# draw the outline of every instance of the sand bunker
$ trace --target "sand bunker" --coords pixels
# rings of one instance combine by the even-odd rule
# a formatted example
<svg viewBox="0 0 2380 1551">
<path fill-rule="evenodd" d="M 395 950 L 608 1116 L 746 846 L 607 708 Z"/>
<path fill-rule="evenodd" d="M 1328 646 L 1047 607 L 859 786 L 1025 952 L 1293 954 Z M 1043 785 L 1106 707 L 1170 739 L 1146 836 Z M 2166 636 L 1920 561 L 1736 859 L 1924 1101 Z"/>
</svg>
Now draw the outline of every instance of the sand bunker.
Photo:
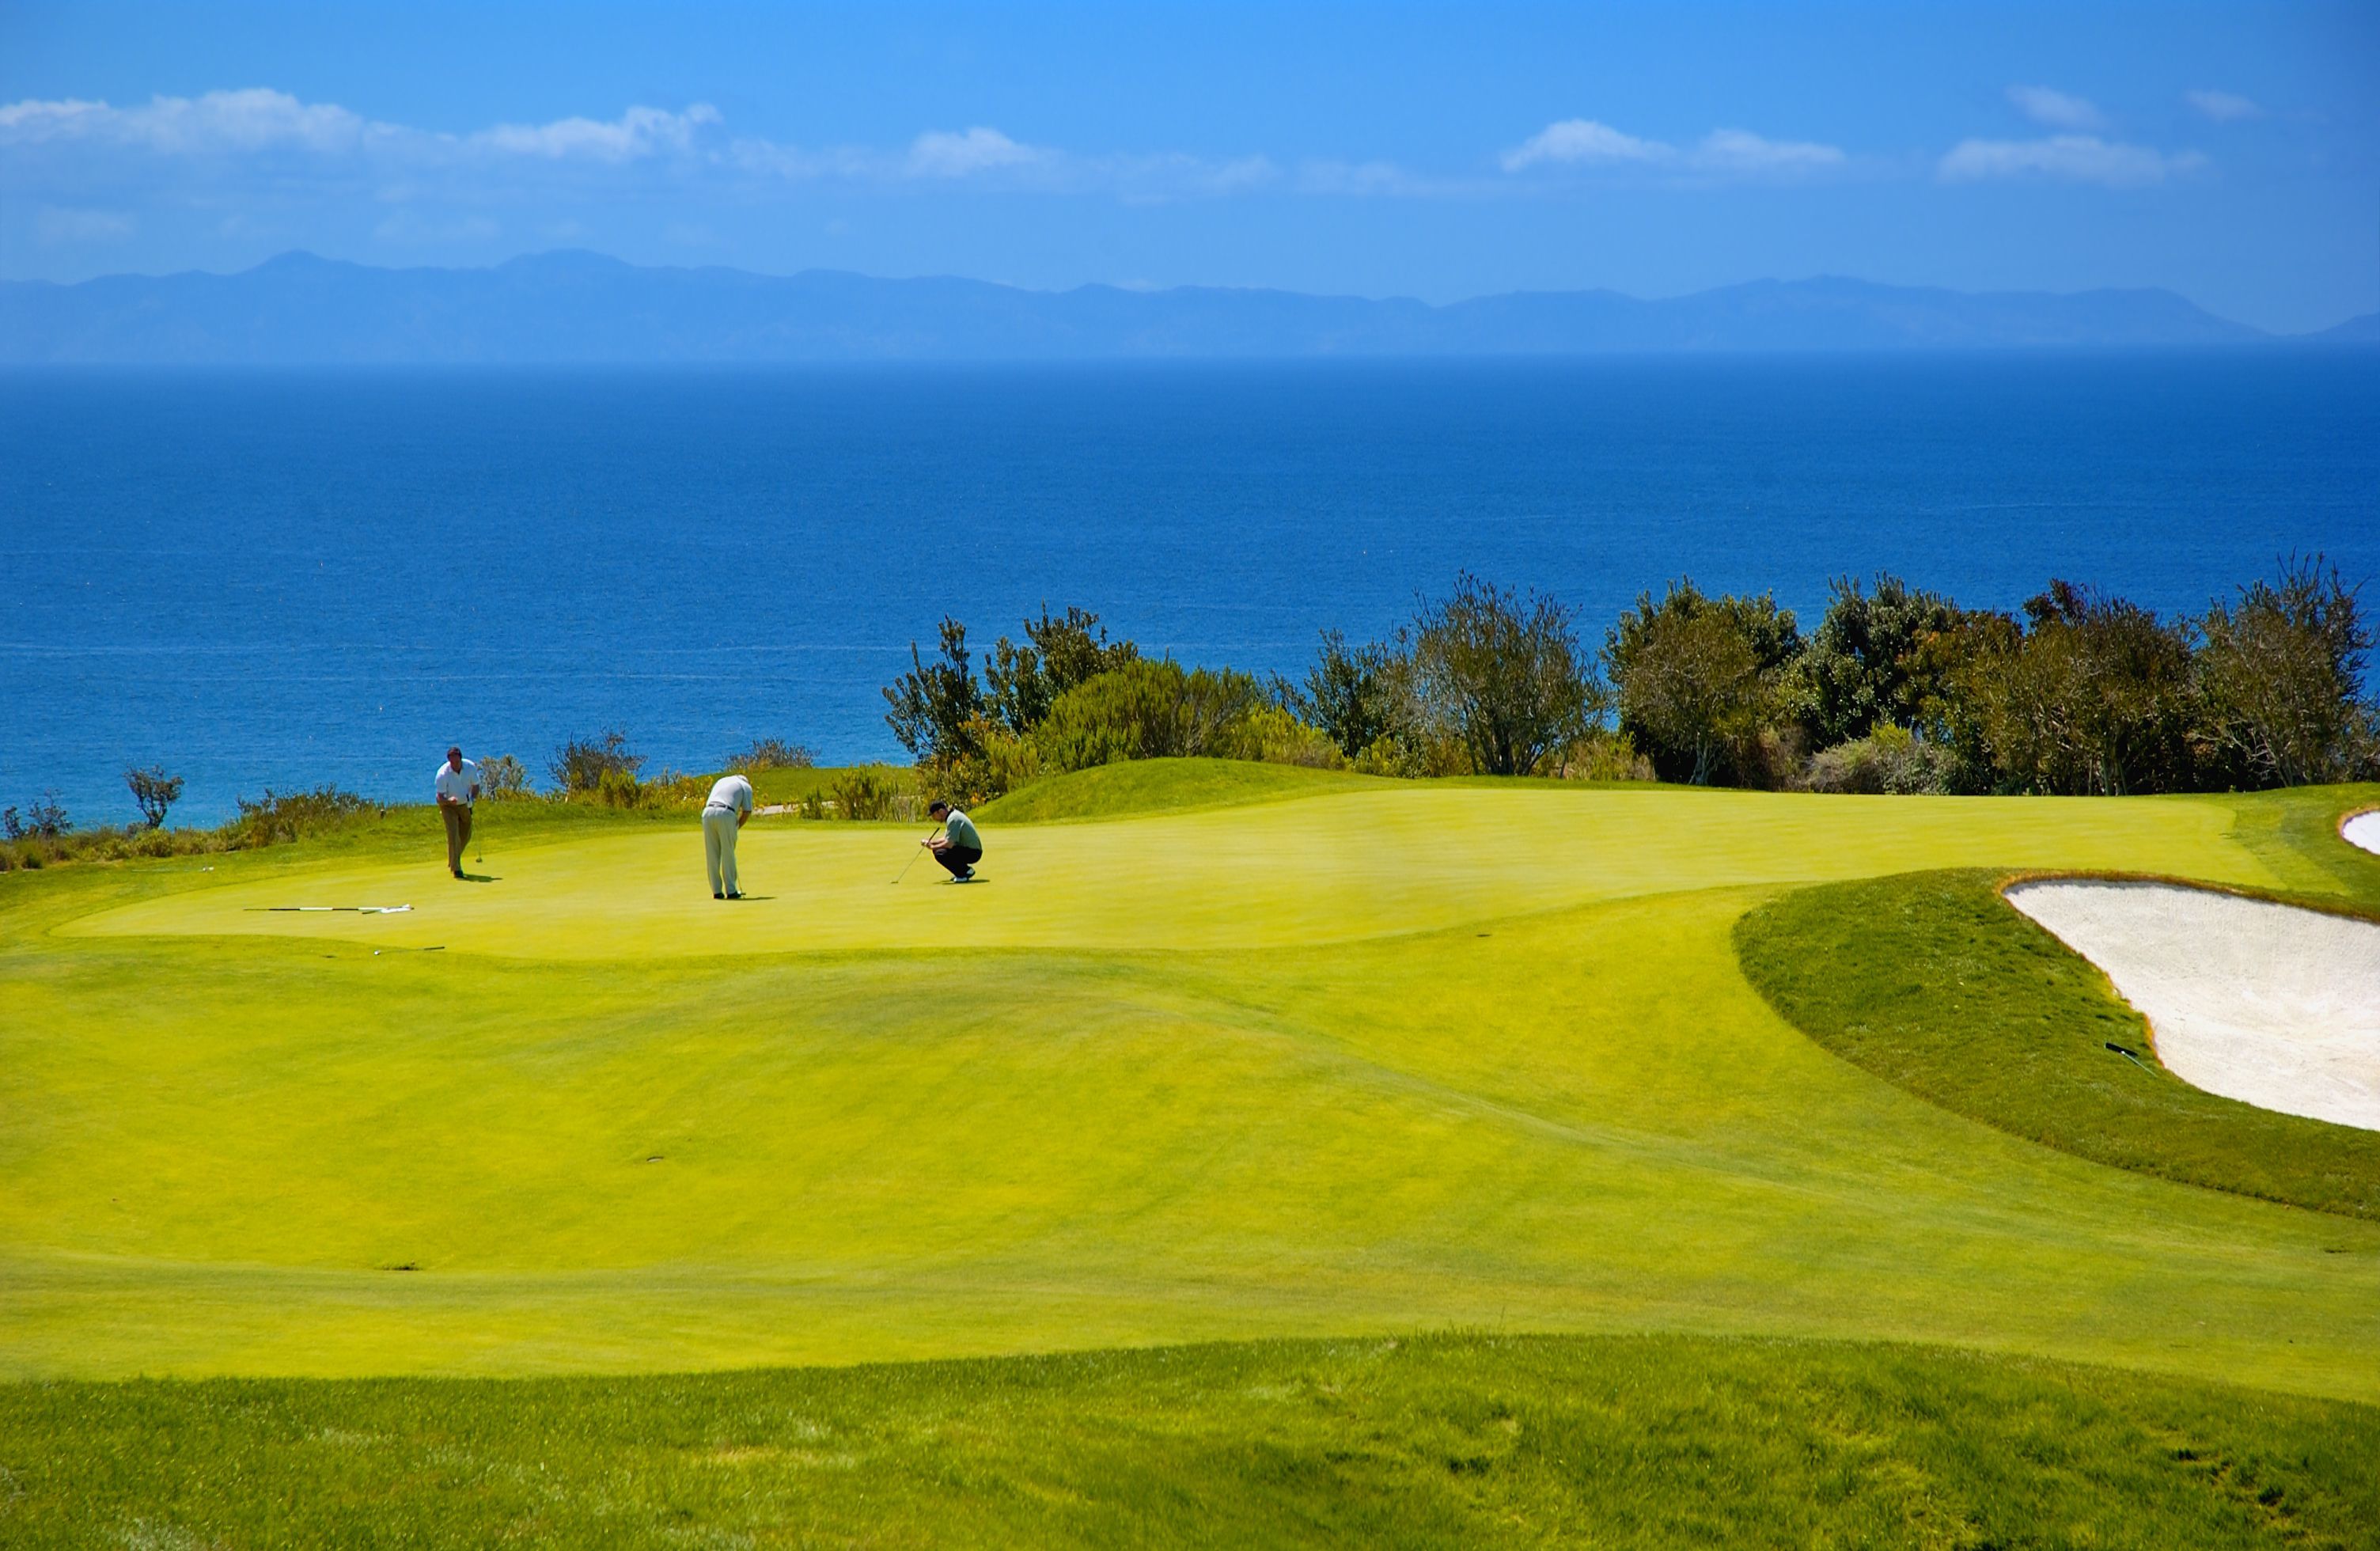
<svg viewBox="0 0 2380 1551">
<path fill-rule="evenodd" d="M 2350 843 L 2375 854 L 2380 854 L 2380 810 L 2355 815 L 2341 826 L 2341 836 Z"/>
<path fill-rule="evenodd" d="M 2380 925 L 2215 892 L 2163 884 L 2067 880 L 2016 885 L 2006 891 L 2009 902 L 2100 967 L 2153 1028 L 2157 1054 L 2168 1070 L 2195 1087 L 2269 1109 L 2380 1131 Z"/>
</svg>

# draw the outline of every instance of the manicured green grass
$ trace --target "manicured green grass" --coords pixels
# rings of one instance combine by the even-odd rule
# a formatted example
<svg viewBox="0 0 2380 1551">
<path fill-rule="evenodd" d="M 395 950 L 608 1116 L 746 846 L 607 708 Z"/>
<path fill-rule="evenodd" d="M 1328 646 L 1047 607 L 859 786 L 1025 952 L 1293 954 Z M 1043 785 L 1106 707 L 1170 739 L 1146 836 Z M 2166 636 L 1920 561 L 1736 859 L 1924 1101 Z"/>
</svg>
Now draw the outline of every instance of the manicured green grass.
<svg viewBox="0 0 2380 1551">
<path fill-rule="evenodd" d="M 144 1545 L 476 1546 L 507 1541 L 577 1545 L 1592 1545 L 1620 1547 L 1831 1545 L 2188 1547 L 2370 1545 L 2380 1520 L 2380 1410 L 2051 1363 L 1907 1348 L 1685 1339 L 1458 1337 L 1205 1347 L 990 1362 L 625 1379 L 70 1384 L 0 1387 L 0 1539 L 22 1547 Z"/>
<path fill-rule="evenodd" d="M 1013 824 L 1169 813 L 1396 785 L 1393 782 L 1341 771 L 1210 758 L 1171 758 L 1114 763 L 1038 780 L 984 806 L 977 816 L 988 821 Z"/>
<path fill-rule="evenodd" d="M 2364 1218 L 2380 1218 L 2380 1133 L 2264 1109 L 2192 1088 L 2157 1064 L 2143 1020 L 2111 991 L 2103 974 L 2000 899 L 1998 874 L 1972 871 L 1920 874 L 1826 886 L 1787 894 L 1743 916 L 1734 931 L 1745 975 L 1788 1021 L 1850 1061 L 1957 1112 L 2087 1158 L 2202 1185 Z"/>
<path fill-rule="evenodd" d="M 257 1386 L 0 1389 L 2 1503 L 100 1502 L 106 1536 L 242 1538 L 240 1482 L 284 1481 L 321 1534 L 487 1540 L 518 1513 L 563 1540 L 795 1517 L 822 1538 L 1125 1536 L 1124 1524 L 1216 1539 L 1632 1536 L 1645 1544 L 1700 1537 L 2021 1543 L 2022 1515 L 2079 1527 L 2039 1539 L 2123 1545 L 2126 1498 L 2168 1545 L 2230 1534 L 2203 1481 L 2278 1486 L 2308 1524 L 2354 1488 L 2316 1444 L 2366 1436 L 2368 1414 L 2282 1397 L 2380 1401 L 2380 1226 L 2110 1168 L 1983 1125 L 1837 1058 L 1776 1014 L 1738 967 L 1738 918 L 1805 887 L 1936 868 L 2133 870 L 2353 900 L 2362 866 L 2306 815 L 2347 796 L 2035 801 L 1781 796 L 1655 788 L 1387 782 L 1183 764 L 1075 790 L 1069 824 L 985 818 L 988 886 L 890 885 L 919 827 L 764 820 L 744 833 L 745 905 L 710 900 L 691 818 L 526 804 L 488 811 L 486 883 L 446 879 L 435 817 L 418 808 L 289 848 L 0 877 L 0 1376 L 34 1381 L 244 1375 Z M 1681 1341 L 1421 1344 L 1375 1410 L 1317 1421 L 1273 1402 L 1369 1346 L 673 1379 L 652 1375 L 1450 1329 L 1924 1342 L 1971 1356 Z M 1560 1448 L 1512 1476 L 1450 1468 L 1439 1430 L 1507 1395 L 1536 1396 Z M 2027 1497 L 2070 1438 L 2126 1466 Z M 860 1426 L 880 1411 L 886 1430 L 819 1449 L 762 1425 Z M 411 903 L 405 915 L 273 915 L 258 905 Z M 2076 1378 L 2038 1360 L 2114 1364 L 2135 1376 Z M 2116 1391 L 2173 1400 L 2155 1422 Z"/>
</svg>

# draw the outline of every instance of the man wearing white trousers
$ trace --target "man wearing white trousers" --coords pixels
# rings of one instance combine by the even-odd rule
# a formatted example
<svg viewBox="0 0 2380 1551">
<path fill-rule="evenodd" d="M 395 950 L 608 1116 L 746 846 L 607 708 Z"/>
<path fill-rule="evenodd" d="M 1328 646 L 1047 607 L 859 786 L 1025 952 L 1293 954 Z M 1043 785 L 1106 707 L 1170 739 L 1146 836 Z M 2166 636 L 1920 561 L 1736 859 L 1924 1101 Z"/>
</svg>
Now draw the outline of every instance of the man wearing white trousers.
<svg viewBox="0 0 2380 1551">
<path fill-rule="evenodd" d="M 754 792 L 747 777 L 733 772 L 714 782 L 702 814 L 706 866 L 714 899 L 739 900 L 743 897 L 737 886 L 735 853 L 737 833 L 754 811 Z"/>
</svg>

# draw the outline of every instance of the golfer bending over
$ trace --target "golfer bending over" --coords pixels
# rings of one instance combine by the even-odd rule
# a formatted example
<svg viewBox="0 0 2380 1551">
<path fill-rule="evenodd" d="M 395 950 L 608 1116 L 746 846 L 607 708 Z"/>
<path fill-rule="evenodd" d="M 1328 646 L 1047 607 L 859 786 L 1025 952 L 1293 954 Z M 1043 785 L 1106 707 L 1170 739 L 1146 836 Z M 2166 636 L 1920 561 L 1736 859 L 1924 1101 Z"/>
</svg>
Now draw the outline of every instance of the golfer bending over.
<svg viewBox="0 0 2380 1551">
<path fill-rule="evenodd" d="M 973 864 L 980 860 L 983 853 L 980 836 L 968 816 L 939 798 L 929 804 L 929 812 L 942 827 L 944 834 L 921 842 L 932 851 L 937 861 L 950 872 L 956 882 L 973 879 Z"/>
<path fill-rule="evenodd" d="M 455 878 L 463 878 L 462 856 L 472 832 L 473 805 L 480 792 L 480 770 L 475 762 L 465 759 L 459 745 L 448 748 L 445 761 L 438 767 L 432 781 L 436 802 L 445 826 L 449 871 Z"/>
<path fill-rule="evenodd" d="M 754 794 L 747 777 L 732 773 L 714 782 L 702 815 L 706 866 L 714 899 L 736 900 L 743 897 L 738 889 L 735 856 L 737 833 L 753 813 Z"/>
</svg>

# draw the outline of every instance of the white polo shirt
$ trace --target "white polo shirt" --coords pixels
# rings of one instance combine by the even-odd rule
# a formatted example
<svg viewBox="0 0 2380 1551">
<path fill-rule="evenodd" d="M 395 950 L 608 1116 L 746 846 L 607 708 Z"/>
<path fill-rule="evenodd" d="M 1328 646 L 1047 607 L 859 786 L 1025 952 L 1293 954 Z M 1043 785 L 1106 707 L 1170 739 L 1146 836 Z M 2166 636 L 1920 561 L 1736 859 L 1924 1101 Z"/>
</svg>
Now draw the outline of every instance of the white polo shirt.
<svg viewBox="0 0 2380 1551">
<path fill-rule="evenodd" d="M 707 807 L 722 808 L 742 815 L 748 815 L 753 811 L 754 793 L 749 782 L 742 774 L 730 774 L 716 782 L 707 799 Z"/>
<path fill-rule="evenodd" d="M 437 768 L 434 778 L 434 791 L 439 797 L 468 805 L 472 801 L 473 789 L 480 785 L 480 771 L 477 763 L 467 758 L 462 761 L 459 770 L 451 767 L 448 761 L 442 760 Z"/>
</svg>

